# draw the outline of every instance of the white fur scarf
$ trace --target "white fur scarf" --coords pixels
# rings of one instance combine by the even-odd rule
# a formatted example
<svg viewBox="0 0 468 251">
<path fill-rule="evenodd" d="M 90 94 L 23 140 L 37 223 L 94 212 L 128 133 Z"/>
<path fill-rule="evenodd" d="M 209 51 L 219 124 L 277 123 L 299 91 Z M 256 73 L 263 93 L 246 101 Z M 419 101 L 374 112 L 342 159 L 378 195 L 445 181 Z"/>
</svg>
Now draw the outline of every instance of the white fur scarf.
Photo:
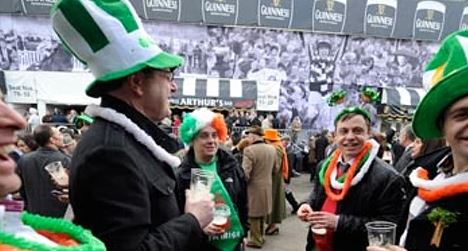
<svg viewBox="0 0 468 251">
<path fill-rule="evenodd" d="M 155 142 L 151 137 L 128 118 L 124 115 L 115 111 L 115 110 L 108 108 L 101 107 L 96 105 L 89 105 L 84 112 L 93 117 L 99 117 L 110 122 L 116 123 L 124 128 L 128 132 L 133 135 L 136 140 L 142 144 L 158 159 L 168 164 L 174 168 L 179 166 L 181 162 L 179 158 L 169 153 Z"/>
<path fill-rule="evenodd" d="M 414 187 L 421 188 L 427 190 L 433 190 L 444 187 L 444 186 L 453 185 L 457 185 L 461 184 L 468 183 L 468 173 L 464 172 L 465 173 L 460 173 L 450 177 L 444 177 L 446 176 L 442 173 L 441 173 L 432 180 L 426 180 L 419 177 L 418 176 L 418 171 L 423 167 L 419 167 L 414 170 L 411 173 L 409 177 L 410 181 L 413 185 Z"/>
</svg>

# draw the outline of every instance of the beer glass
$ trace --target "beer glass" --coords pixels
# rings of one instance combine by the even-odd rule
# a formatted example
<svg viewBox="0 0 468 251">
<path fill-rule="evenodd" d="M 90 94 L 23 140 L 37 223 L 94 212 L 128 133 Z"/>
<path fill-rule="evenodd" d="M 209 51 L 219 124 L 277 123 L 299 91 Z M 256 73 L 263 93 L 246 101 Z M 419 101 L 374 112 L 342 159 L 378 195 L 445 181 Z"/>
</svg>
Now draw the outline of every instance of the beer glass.
<svg viewBox="0 0 468 251">
<path fill-rule="evenodd" d="M 212 223 L 216 226 L 221 228 L 225 230 L 228 228 L 229 224 L 229 218 L 231 214 L 230 207 L 225 204 L 216 204 L 214 208 L 214 214 Z"/>
<path fill-rule="evenodd" d="M 200 199 L 202 197 L 210 192 L 213 180 L 214 180 L 214 173 L 210 171 L 204 170 L 198 168 L 195 168 L 191 169 L 191 178 L 190 189 L 192 192 L 195 199 L 196 200 Z"/>
</svg>

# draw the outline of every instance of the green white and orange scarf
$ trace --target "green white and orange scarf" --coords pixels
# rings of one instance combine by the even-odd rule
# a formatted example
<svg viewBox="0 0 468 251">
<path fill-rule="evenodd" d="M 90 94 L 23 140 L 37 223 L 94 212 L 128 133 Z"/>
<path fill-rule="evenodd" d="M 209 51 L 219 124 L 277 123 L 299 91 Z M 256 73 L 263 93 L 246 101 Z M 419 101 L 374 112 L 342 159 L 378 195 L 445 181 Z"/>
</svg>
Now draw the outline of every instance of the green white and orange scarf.
<svg viewBox="0 0 468 251">
<path fill-rule="evenodd" d="M 364 146 L 353 161 L 351 167 L 343 174 L 339 178 L 337 174 L 338 162 L 341 158 L 342 153 L 339 149 L 335 150 L 323 163 L 321 166 L 319 176 L 320 183 L 324 186 L 325 191 L 328 197 L 335 201 L 340 201 L 344 199 L 348 192 L 351 186 L 355 186 L 361 181 L 365 174 L 369 171 L 371 164 L 377 155 L 380 145 L 374 140 L 368 140 L 364 145 Z M 333 191 L 333 189 L 340 190 L 338 194 Z"/>
</svg>

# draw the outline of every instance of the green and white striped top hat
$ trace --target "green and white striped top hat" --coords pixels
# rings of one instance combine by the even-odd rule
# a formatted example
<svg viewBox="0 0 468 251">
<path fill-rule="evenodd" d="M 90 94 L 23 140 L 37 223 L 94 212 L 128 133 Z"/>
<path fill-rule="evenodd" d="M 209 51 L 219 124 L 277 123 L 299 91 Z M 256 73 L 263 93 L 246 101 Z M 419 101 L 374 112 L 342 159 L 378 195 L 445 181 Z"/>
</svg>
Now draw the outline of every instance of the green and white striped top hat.
<svg viewBox="0 0 468 251">
<path fill-rule="evenodd" d="M 427 139 L 443 137 L 439 121 L 444 112 L 452 104 L 461 98 L 468 95 L 468 30 L 462 30 L 451 34 L 443 41 L 438 51 L 433 57 L 426 67 L 423 77 L 423 84 L 429 90 L 419 104 L 413 118 L 412 128 L 417 136 L 423 139 Z"/>
<path fill-rule="evenodd" d="M 58 0 L 52 10 L 52 18 L 53 28 L 65 46 L 81 61 L 87 65 L 96 79 L 86 89 L 87 96 L 100 97 L 100 87 L 109 81 L 130 75 L 147 67 L 158 69 L 167 69 L 177 67 L 183 64 L 183 58 L 163 51 L 154 41 L 144 29 L 142 23 L 133 7 L 128 0 Z"/>
</svg>

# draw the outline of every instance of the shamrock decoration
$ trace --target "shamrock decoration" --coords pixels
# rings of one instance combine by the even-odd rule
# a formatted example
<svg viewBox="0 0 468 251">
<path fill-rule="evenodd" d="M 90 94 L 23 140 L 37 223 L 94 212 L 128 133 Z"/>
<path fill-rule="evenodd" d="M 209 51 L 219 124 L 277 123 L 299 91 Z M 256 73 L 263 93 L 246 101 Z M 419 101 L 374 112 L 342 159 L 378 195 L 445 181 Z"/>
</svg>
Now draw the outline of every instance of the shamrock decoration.
<svg viewBox="0 0 468 251">
<path fill-rule="evenodd" d="M 380 93 L 376 90 L 374 88 L 368 87 L 363 87 L 361 90 L 361 94 L 369 98 L 371 102 L 376 102 L 380 101 Z"/>
<path fill-rule="evenodd" d="M 454 223 L 457 221 L 457 213 L 455 213 L 439 207 L 437 207 L 432 210 L 427 216 L 427 217 L 435 226 L 434 234 L 433 235 L 431 241 L 431 245 L 434 245 L 439 248 L 444 229 L 445 228 Z"/>
<path fill-rule="evenodd" d="M 347 93 L 345 90 L 338 90 L 334 92 L 333 92 L 328 99 L 327 102 L 329 106 L 333 106 L 344 103 Z"/>
</svg>

